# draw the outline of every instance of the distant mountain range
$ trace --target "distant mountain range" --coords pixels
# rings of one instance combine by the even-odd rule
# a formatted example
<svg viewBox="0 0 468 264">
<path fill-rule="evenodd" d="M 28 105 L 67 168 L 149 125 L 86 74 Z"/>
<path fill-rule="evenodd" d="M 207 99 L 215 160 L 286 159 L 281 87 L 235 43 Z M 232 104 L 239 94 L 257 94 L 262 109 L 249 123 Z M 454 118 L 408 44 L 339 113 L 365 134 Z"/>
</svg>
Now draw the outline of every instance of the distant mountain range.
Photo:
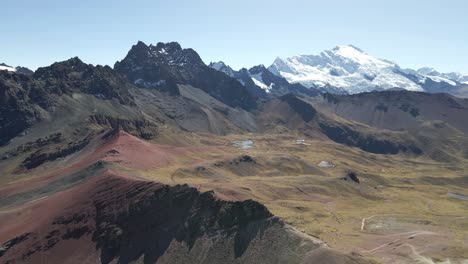
<svg viewBox="0 0 468 264">
<path fill-rule="evenodd" d="M 400 89 L 433 93 L 447 93 L 457 96 L 468 97 L 468 73 L 464 74 L 456 72 L 442 73 L 432 68 L 425 67 L 415 70 L 402 68 L 397 64 L 391 61 L 374 57 L 352 45 L 338 46 L 330 50 L 326 50 L 317 55 L 300 55 L 284 59 L 278 57 L 268 68 L 262 65 L 255 66 L 250 69 L 243 68 L 238 71 L 234 70 L 228 65 L 221 61 L 206 65 L 197 53 L 192 49 L 182 49 L 178 43 L 160 43 L 148 46 L 142 42 L 138 42 L 130 51 L 125 59 L 115 64 L 116 70 L 128 76 L 139 87 L 151 87 L 176 93 L 176 83 L 184 83 L 191 79 L 189 83 L 193 86 L 208 90 L 218 99 L 232 91 L 229 86 L 239 86 L 238 90 L 244 90 L 254 96 L 260 98 L 275 97 L 290 93 L 314 96 L 321 92 L 341 94 L 353 94 L 372 91 L 395 89 Z M 29 74 L 34 73 L 26 67 L 13 67 L 0 62 L 0 70 Z M 235 97 L 229 96 L 232 100 L 240 101 L 228 103 L 232 106 L 237 105 L 251 108 L 252 104 L 246 96 L 240 97 L 238 93 Z M 227 78 L 215 72 L 222 72 L 231 78 Z M 237 82 L 229 84 L 234 78 Z"/>
<path fill-rule="evenodd" d="M 299 83 L 307 87 L 313 87 L 322 91 L 345 94 L 352 94 L 377 90 L 385 90 L 397 88 L 413 91 L 423 91 L 433 93 L 445 92 L 457 95 L 462 95 L 468 85 L 468 74 L 454 73 L 441 73 L 431 68 L 422 68 L 418 70 L 404 69 L 400 68 L 397 64 L 388 60 L 380 59 L 369 55 L 360 49 L 351 45 L 346 46 L 338 46 L 330 50 L 323 51 L 318 55 L 301 55 L 283 59 L 278 57 L 268 69 L 277 76 L 282 76 L 292 83 Z"/>
<path fill-rule="evenodd" d="M 152 123 L 172 123 L 186 131 L 196 131 L 226 134 L 232 131 L 255 131 L 277 128 L 269 126 L 282 119 L 281 124 L 291 128 L 297 128 L 297 123 L 289 123 L 288 114 L 299 111 L 302 120 L 305 114 L 307 122 L 315 111 L 296 98 L 316 98 L 317 102 L 326 102 L 324 109 L 338 115 L 363 123 L 388 129 L 405 129 L 419 127 L 426 119 L 446 121 L 461 131 L 466 131 L 463 121 L 466 102 L 450 97 L 427 97 L 396 92 L 364 94 L 357 99 L 350 96 L 342 98 L 321 92 L 355 93 L 366 89 L 381 90 L 395 88 L 402 88 L 415 91 L 436 92 L 435 84 L 439 84 L 438 89 L 461 86 L 462 76 L 454 74 L 440 74 L 433 70 L 425 69 L 418 71 L 403 70 L 390 62 L 373 58 L 352 46 L 341 47 L 314 57 L 298 57 L 283 61 L 278 59 L 268 69 L 262 65 L 236 71 L 222 62 L 205 64 L 195 50 L 188 48 L 183 48 L 176 42 L 147 45 L 141 41 L 132 46 L 127 55 L 112 68 L 108 66 L 94 66 L 83 62 L 77 57 L 40 68 L 31 74 L 18 74 L 20 67 L 15 68 L 2 64 L 8 71 L 0 71 L 0 94 L 4 94 L 0 108 L 0 144 L 5 144 L 32 126 L 50 118 L 49 112 L 56 108 L 58 97 L 71 96 L 82 94 L 88 97 L 86 103 L 97 100 L 96 104 L 107 109 L 101 111 L 107 115 L 87 117 L 97 123 L 115 123 L 124 122 L 126 127 L 133 127 L 137 135 L 146 138 L 150 136 L 145 118 L 152 115 Z M 338 72 L 333 73 L 323 71 L 322 80 L 328 80 L 325 86 L 320 86 L 311 79 L 300 83 L 293 80 L 292 68 L 287 63 L 303 61 L 312 65 L 314 60 Z M 331 133 L 329 124 L 320 123 L 325 119 L 320 119 L 315 126 L 318 130 L 324 130 L 327 137 Z M 118 112 L 130 117 L 132 121 L 121 121 L 109 115 Z M 94 109 L 81 106 L 74 106 L 73 111 L 82 110 L 82 114 Z M 366 100 L 378 102 L 355 108 L 354 103 L 355 99 L 358 105 Z M 294 70 L 306 72 L 313 67 L 300 67 L 296 63 Z M 399 95 L 397 103 L 386 99 Z M 435 114 L 431 112 L 436 104 L 438 109 Z M 120 106 L 105 106 L 111 102 Z M 448 114 L 451 118 L 445 117 L 439 113 Z M 377 118 L 381 121 L 368 122 Z M 391 122 L 396 119 L 405 121 Z M 459 79 L 453 81 L 447 77 Z M 351 142 L 355 145 L 362 142 Z M 424 101 L 417 104 L 418 99 Z"/>
</svg>

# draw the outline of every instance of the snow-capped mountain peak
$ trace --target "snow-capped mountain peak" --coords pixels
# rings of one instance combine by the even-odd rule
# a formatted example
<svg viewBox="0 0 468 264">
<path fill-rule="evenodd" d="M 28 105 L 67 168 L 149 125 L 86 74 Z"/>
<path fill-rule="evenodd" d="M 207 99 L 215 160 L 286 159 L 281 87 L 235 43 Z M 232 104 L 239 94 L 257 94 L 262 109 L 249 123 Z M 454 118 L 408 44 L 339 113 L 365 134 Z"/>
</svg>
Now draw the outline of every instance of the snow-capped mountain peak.
<svg viewBox="0 0 468 264">
<path fill-rule="evenodd" d="M 428 67 L 424 67 L 422 68 L 421 68 L 417 70 L 416 71 L 421 74 L 426 75 L 437 74 L 441 74 L 434 69 L 435 68 Z"/>
<path fill-rule="evenodd" d="M 18 66 L 16 67 L 10 66 L 4 63 L 0 63 L 0 71 L 5 70 L 11 72 L 12 72 L 29 75 L 34 73 L 33 72 L 33 71 L 25 67 Z"/>
<path fill-rule="evenodd" d="M 211 62 L 209 65 L 210 67 L 215 69 L 219 71 L 220 70 L 224 68 L 225 68 L 230 66 L 227 66 L 224 62 L 220 61 L 218 62 Z"/>
<path fill-rule="evenodd" d="M 442 73 L 438 71 L 433 68 L 428 67 L 424 67 L 417 70 L 418 73 L 423 75 L 431 79 L 436 82 L 444 82 L 449 83 L 456 86 L 456 82 L 458 82 L 464 84 L 468 84 L 468 73 L 464 74 L 456 72 Z"/>
<path fill-rule="evenodd" d="M 210 67 L 237 79 L 244 86 L 261 88 L 266 94 L 284 92 L 289 89 L 279 89 L 288 86 L 275 77 L 279 77 L 288 83 L 300 85 L 304 87 L 317 89 L 325 92 L 351 94 L 365 92 L 398 88 L 413 91 L 424 91 L 434 93 L 446 92 L 454 94 L 468 84 L 468 75 L 457 73 L 441 73 L 432 68 L 423 68 L 416 70 L 402 68 L 395 62 L 375 57 L 352 45 L 342 45 L 321 52 L 317 55 L 301 55 L 285 58 L 277 57 L 267 70 L 263 65 L 256 66 L 248 70 L 235 71 L 223 62 L 210 63 Z"/>
<path fill-rule="evenodd" d="M 454 73 L 446 74 L 442 74 L 431 68 L 424 68 L 417 71 L 401 69 L 396 63 L 387 60 L 374 57 L 366 53 L 362 50 L 352 45 L 346 45 L 342 46 L 337 46 L 330 50 L 326 50 L 317 55 L 304 55 L 296 56 L 284 59 L 277 58 L 269 68 L 272 73 L 285 78 L 292 83 L 299 83 L 307 87 L 316 87 L 322 90 L 327 91 L 350 93 L 355 93 L 396 88 L 400 88 L 413 91 L 435 90 L 427 86 L 434 82 L 442 84 L 435 89 L 440 90 L 442 86 L 457 86 L 459 83 L 468 82 L 468 76 L 461 75 L 459 76 Z M 429 79 L 433 82 L 426 81 Z"/>
<path fill-rule="evenodd" d="M 361 66 L 369 66 L 381 68 L 388 67 L 392 67 L 396 65 L 393 63 L 372 57 L 360 49 L 352 45 L 348 45 L 344 46 L 337 46 L 330 51 L 323 52 L 331 57 L 339 58 L 345 61 L 353 62 Z M 334 60 L 339 61 L 340 60 Z"/>
<path fill-rule="evenodd" d="M 0 70 L 4 70 L 14 72 L 17 70 L 15 68 L 4 63 L 0 63 Z"/>
<path fill-rule="evenodd" d="M 260 65 L 253 67 L 248 71 L 250 76 L 250 77 L 255 84 L 256 85 L 262 89 L 266 91 L 264 92 L 270 93 L 273 88 L 275 84 L 276 83 L 271 82 L 268 84 L 265 83 L 263 74 L 268 72 L 268 70 L 263 66 L 265 65 Z"/>
<path fill-rule="evenodd" d="M 229 76 L 234 78 L 235 76 L 235 72 L 230 66 L 226 65 L 223 61 L 218 61 L 220 62 L 211 62 L 208 66 L 216 70 L 223 72 Z"/>
</svg>

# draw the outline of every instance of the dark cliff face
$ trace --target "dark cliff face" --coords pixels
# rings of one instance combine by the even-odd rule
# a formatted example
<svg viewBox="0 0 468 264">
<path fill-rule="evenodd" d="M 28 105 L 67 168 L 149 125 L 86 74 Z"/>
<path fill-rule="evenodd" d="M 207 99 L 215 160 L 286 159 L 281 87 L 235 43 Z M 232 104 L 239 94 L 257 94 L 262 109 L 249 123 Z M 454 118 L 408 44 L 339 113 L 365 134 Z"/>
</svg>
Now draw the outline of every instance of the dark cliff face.
<svg viewBox="0 0 468 264">
<path fill-rule="evenodd" d="M 27 89 L 23 89 L 23 84 L 27 85 L 31 82 L 31 78 L 25 75 L 13 74 L 6 72 L 0 72 L 0 145 L 2 145 L 34 123 L 37 119 L 37 115 L 35 110 L 30 103 L 29 90 Z M 38 101 L 42 101 L 42 97 L 41 93 L 37 93 L 33 95 Z"/>
<path fill-rule="evenodd" d="M 191 249 L 199 238 L 208 238 L 221 239 L 234 236 L 234 252 L 237 258 L 244 253 L 260 228 L 245 228 L 253 223 L 262 222 L 266 228 L 272 225 L 283 224 L 269 212 L 265 206 L 251 200 L 232 202 L 218 200 L 212 192 L 201 193 L 194 188 L 184 185 L 168 186 L 152 182 L 104 176 L 95 176 L 96 180 L 89 180 L 80 191 L 74 192 L 73 201 L 57 215 L 52 215 L 39 232 L 31 230 L 12 238 L 0 247 L 0 257 L 12 263 L 20 260 L 24 263 L 37 263 L 45 253 L 54 252 L 56 248 L 70 256 L 85 254 L 97 256 L 92 249 L 99 253 L 99 258 L 89 263 L 129 263 L 144 257 L 145 263 L 156 263 L 159 258 L 165 254 L 173 241 L 181 242 Z M 76 248 L 64 247 L 69 240 L 76 241 L 83 238 L 86 243 L 93 243 L 91 247 Z"/>
<path fill-rule="evenodd" d="M 155 46 L 151 45 L 148 46 L 142 42 L 137 42 L 131 49 L 123 60 L 115 64 L 114 68 L 119 72 L 125 74 L 132 83 L 142 88 L 152 88 L 170 92 L 173 94 L 178 94 L 177 87 L 173 84 L 187 84 L 203 90 L 215 98 L 228 105 L 234 107 L 240 107 L 246 109 L 250 109 L 254 108 L 256 104 L 253 96 L 248 92 L 246 88 L 235 79 L 205 65 L 197 53 L 192 49 L 182 49 L 180 45 L 176 42 L 166 43 L 159 43 Z"/>
<path fill-rule="evenodd" d="M 240 81 L 253 96 L 260 98 L 268 98 L 268 94 L 266 91 L 259 87 L 254 83 L 248 70 L 244 68 L 243 68 L 238 71 L 233 74 L 235 74 L 235 78 Z"/>
<path fill-rule="evenodd" d="M 121 208 L 125 201 L 124 197 L 96 202 L 96 229 L 92 235 L 97 247 L 102 249 L 101 258 L 105 263 L 114 259 L 125 260 L 138 259 L 142 255 L 153 264 L 166 250 L 172 240 L 183 241 L 191 249 L 197 239 L 204 236 L 211 236 L 221 233 L 228 234 L 236 234 L 236 254 L 241 255 L 248 246 L 249 241 L 244 239 L 241 232 L 242 228 L 254 221 L 265 220 L 273 215 L 262 205 L 251 200 L 240 202 L 228 202 L 216 200 L 212 193 L 200 193 L 193 188 L 178 185 L 173 187 L 165 186 L 161 189 L 155 190 L 153 195 L 147 197 L 143 200 L 136 200 L 130 195 L 132 205 L 130 210 L 115 211 L 108 208 Z M 140 189 L 149 188 L 145 186 Z M 147 243 L 152 241 L 157 243 Z"/>
<path fill-rule="evenodd" d="M 317 114 L 317 112 L 315 108 L 311 105 L 296 97 L 298 96 L 295 95 L 290 93 L 278 98 L 282 101 L 287 103 L 294 111 L 300 115 L 304 122 L 308 122 L 312 121 Z"/>
<path fill-rule="evenodd" d="M 378 154 L 398 154 L 399 152 L 408 153 L 419 155 L 423 153 L 421 149 L 412 142 L 394 141 L 383 138 L 376 134 L 370 134 L 368 135 L 350 127 L 336 124 L 324 123 L 322 121 L 319 125 L 324 134 L 334 141 L 345 145 L 357 147 L 367 152 Z"/>
</svg>

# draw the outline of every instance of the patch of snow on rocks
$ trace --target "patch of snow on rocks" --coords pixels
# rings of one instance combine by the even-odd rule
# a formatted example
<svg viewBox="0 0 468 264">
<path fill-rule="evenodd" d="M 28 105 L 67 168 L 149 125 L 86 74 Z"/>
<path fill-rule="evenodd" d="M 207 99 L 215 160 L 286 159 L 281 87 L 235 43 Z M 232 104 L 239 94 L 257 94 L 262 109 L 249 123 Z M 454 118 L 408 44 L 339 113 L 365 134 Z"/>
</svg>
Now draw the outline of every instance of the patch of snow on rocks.
<svg viewBox="0 0 468 264">
<path fill-rule="evenodd" d="M 234 141 L 230 144 L 233 146 L 239 148 L 237 149 L 245 150 L 253 148 L 254 144 L 255 143 L 251 140 L 244 140 L 242 141 Z"/>
<path fill-rule="evenodd" d="M 330 168 L 335 166 L 331 163 L 327 161 L 322 161 L 318 164 L 319 167 Z"/>
</svg>

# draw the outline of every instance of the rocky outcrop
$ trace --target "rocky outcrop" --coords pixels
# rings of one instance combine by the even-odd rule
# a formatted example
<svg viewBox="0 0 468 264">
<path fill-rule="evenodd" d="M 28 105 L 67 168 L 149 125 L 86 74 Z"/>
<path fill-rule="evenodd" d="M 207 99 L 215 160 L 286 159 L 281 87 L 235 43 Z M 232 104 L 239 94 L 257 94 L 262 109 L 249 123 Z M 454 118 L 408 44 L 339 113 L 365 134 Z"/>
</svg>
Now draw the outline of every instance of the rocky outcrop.
<svg viewBox="0 0 468 264">
<path fill-rule="evenodd" d="M 129 263 L 144 256 L 145 263 L 155 263 L 165 252 L 173 241 L 178 241 L 192 248 L 196 240 L 204 237 L 235 236 L 235 254 L 240 257 L 249 245 L 250 241 L 259 230 L 244 230 L 248 225 L 263 220 L 267 226 L 280 223 L 264 206 L 251 200 L 239 202 L 230 202 L 217 199 L 213 192 L 200 193 L 194 188 L 184 185 L 168 186 L 146 181 L 136 181 L 115 177 L 107 177 L 97 181 L 91 189 L 85 189 L 89 198 L 74 196 L 75 200 L 65 212 L 52 218 L 49 224 L 49 230 L 44 229 L 42 234 L 31 232 L 25 233 L 4 243 L 0 252 L 4 257 L 3 261 L 12 261 L 10 263 L 21 260 L 29 264 L 40 258 L 40 254 L 53 249 L 68 240 L 78 240 L 84 237 L 91 237 L 100 253 L 100 263 L 109 263 L 117 260 L 121 263 Z M 79 248 L 73 248 L 69 254 L 81 253 Z M 35 246 L 23 247 L 21 243 Z"/>
<path fill-rule="evenodd" d="M 38 102 L 42 105 L 46 105 L 45 95 L 38 90 L 31 87 L 32 79 L 28 76 L 20 74 L 16 74 L 5 71 L 0 71 L 0 145 L 6 144 L 11 139 L 35 123 L 41 117 L 34 106 L 34 102 Z"/>
<path fill-rule="evenodd" d="M 38 139 L 34 141 L 28 142 L 17 147 L 17 148 L 6 153 L 5 154 L 1 159 L 4 160 L 8 159 L 8 158 L 17 156 L 22 153 L 25 153 L 30 151 L 39 149 L 44 147 L 62 142 L 64 140 L 61 133 L 55 133 L 48 136 L 42 138 L 38 138 Z"/>
<path fill-rule="evenodd" d="M 22 162 L 21 166 L 29 170 L 37 167 L 49 161 L 52 161 L 61 158 L 65 157 L 79 151 L 89 144 L 93 136 L 92 134 L 87 137 L 81 140 L 74 142 L 70 142 L 64 147 L 57 148 L 49 151 L 38 150 L 30 155 Z"/>
<path fill-rule="evenodd" d="M 4 243 L 0 249 L 0 257 L 2 257 L 9 249 L 22 242 L 28 239 L 31 234 L 32 233 L 25 233 L 23 234 L 18 236 Z"/>
<path fill-rule="evenodd" d="M 231 163 L 237 164 L 244 163 L 256 163 L 256 160 L 251 156 L 247 155 L 244 155 L 237 157 L 232 160 Z"/>
<path fill-rule="evenodd" d="M 343 180 L 350 181 L 354 182 L 359 184 L 360 182 L 359 178 L 358 178 L 356 173 L 352 171 L 349 171 L 346 176 L 342 178 Z"/>
<path fill-rule="evenodd" d="M 134 203 L 129 211 L 117 212 L 109 209 L 118 207 L 125 200 L 108 200 L 95 203 L 97 209 L 96 220 L 97 229 L 93 234 L 93 239 L 102 251 L 101 258 L 105 264 L 114 259 L 125 260 L 138 259 L 139 255 L 144 254 L 149 263 L 155 262 L 165 251 L 172 240 L 182 241 L 187 244 L 188 248 L 192 248 L 196 240 L 205 235 L 214 235 L 220 232 L 235 233 L 251 222 L 266 219 L 272 216 L 264 206 L 250 200 L 242 202 L 227 202 L 216 199 L 212 193 L 201 193 L 185 185 L 172 187 L 166 186 L 157 190 L 143 201 L 138 201 Z M 248 246 L 249 242 L 244 240 L 239 233 L 236 243 L 238 249 L 236 254 L 241 255 Z M 139 194 L 130 192 L 130 197 Z M 148 240 L 153 242 L 148 246 Z M 142 234 L 138 230 L 145 231 Z"/>
<path fill-rule="evenodd" d="M 127 132 L 136 136 L 147 140 L 152 139 L 157 136 L 157 125 L 144 119 L 127 119 L 118 117 L 103 115 L 91 115 L 88 120 L 90 123 L 106 128 L 112 128 L 111 134 L 117 132 L 120 130 Z"/>
</svg>

